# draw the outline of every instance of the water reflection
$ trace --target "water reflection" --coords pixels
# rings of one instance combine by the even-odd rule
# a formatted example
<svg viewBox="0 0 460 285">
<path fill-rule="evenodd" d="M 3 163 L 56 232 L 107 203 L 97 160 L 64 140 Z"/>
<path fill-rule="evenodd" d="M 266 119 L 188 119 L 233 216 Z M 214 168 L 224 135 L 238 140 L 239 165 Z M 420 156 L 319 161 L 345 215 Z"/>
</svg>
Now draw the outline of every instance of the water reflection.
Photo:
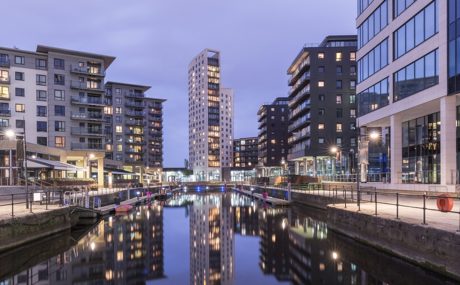
<svg viewBox="0 0 460 285">
<path fill-rule="evenodd" d="M 182 194 L 162 205 L 143 206 L 128 215 L 109 217 L 87 232 L 83 233 L 70 249 L 41 250 L 51 256 L 21 272 L 0 272 L 0 285 L 5 284 L 139 284 L 150 283 L 173 284 L 168 278 L 168 271 L 172 272 L 171 268 L 181 267 L 190 274 L 181 283 L 200 284 L 236 284 L 239 276 L 244 276 L 244 284 L 276 284 L 281 283 L 306 284 L 456 284 L 449 280 L 349 239 L 329 230 L 322 211 L 298 209 L 277 209 L 258 204 L 245 197 L 230 193 L 215 194 Z M 164 249 L 169 239 L 178 239 L 187 244 L 188 251 L 178 255 L 170 253 L 176 248 Z M 163 224 L 175 227 L 189 226 L 189 241 L 181 236 L 174 236 L 164 230 Z M 24 263 L 29 257 L 24 253 L 4 256 L 4 260 L 24 258 Z M 243 251 L 243 259 L 251 255 L 257 255 L 255 260 L 236 259 L 237 250 Z M 172 211 L 184 211 L 186 215 L 178 220 Z M 257 246 L 249 246 L 244 240 L 255 240 Z M 163 257 L 165 252 L 171 257 Z"/>
</svg>

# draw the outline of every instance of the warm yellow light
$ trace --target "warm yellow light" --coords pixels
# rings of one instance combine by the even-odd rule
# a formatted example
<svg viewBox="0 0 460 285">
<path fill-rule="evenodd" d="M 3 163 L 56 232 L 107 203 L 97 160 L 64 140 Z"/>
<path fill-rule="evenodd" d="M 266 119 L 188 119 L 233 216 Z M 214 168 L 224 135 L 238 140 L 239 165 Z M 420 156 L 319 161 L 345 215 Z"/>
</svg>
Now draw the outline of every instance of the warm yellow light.
<svg viewBox="0 0 460 285">
<path fill-rule="evenodd" d="M 373 131 L 369 134 L 369 138 L 372 140 L 377 140 L 379 137 L 380 136 L 378 132 L 377 131 Z"/>
<path fill-rule="evenodd" d="M 334 146 L 330 148 L 330 152 L 334 154 L 338 152 L 338 148 L 335 146 Z"/>
<path fill-rule="evenodd" d="M 6 136 L 11 139 L 15 137 L 15 132 L 13 130 L 9 129 L 10 130 L 6 130 L 5 133 Z"/>
</svg>

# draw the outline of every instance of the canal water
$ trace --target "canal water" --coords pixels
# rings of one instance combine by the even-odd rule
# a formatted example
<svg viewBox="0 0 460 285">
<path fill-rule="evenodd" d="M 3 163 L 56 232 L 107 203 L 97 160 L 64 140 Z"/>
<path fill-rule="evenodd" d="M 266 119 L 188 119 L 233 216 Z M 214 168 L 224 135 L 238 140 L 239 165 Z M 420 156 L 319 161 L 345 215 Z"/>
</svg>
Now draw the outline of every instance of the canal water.
<svg viewBox="0 0 460 285">
<path fill-rule="evenodd" d="M 458 284 L 453 281 L 347 238 L 328 229 L 324 211 L 302 208 L 273 208 L 256 202 L 234 193 L 194 194 L 183 193 L 166 202 L 156 202 L 152 205 L 141 206 L 128 214 L 108 217 L 91 228 L 84 228 L 49 238 L 14 251 L 0 255 L 0 285 L 7 284 L 251 284 L 406 284 Z"/>
</svg>

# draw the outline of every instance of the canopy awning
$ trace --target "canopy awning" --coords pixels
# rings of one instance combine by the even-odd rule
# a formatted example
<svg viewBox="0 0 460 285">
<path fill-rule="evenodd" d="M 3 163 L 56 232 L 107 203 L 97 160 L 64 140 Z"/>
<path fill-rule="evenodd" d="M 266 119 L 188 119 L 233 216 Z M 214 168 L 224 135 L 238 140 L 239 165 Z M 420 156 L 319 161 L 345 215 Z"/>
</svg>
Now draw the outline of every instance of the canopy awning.
<svg viewBox="0 0 460 285">
<path fill-rule="evenodd" d="M 40 158 L 32 158 L 28 157 L 27 160 L 27 167 L 31 169 L 36 168 L 44 168 L 56 170 L 69 171 L 84 171 L 84 168 L 78 167 L 64 162 L 48 160 Z"/>
<path fill-rule="evenodd" d="M 104 173 L 109 173 L 109 172 L 113 174 L 120 175 L 137 175 L 136 173 L 130 172 L 123 169 L 104 168 Z"/>
</svg>

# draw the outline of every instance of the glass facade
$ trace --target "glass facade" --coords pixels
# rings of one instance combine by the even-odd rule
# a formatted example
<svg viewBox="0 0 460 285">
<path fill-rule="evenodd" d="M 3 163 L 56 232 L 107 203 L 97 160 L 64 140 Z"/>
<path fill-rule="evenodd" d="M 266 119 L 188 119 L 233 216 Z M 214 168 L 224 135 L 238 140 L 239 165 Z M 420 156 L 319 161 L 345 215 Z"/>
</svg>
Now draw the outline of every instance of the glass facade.
<svg viewBox="0 0 460 285">
<path fill-rule="evenodd" d="M 460 0 L 448 0 L 448 38 L 449 42 L 448 47 L 448 88 L 449 93 L 455 93 L 460 91 Z"/>
<path fill-rule="evenodd" d="M 435 113 L 402 123 L 402 183 L 408 183 L 440 184 L 440 133 L 441 129 L 440 112 Z"/>
<path fill-rule="evenodd" d="M 362 92 L 358 94 L 358 116 L 362 116 L 371 112 L 378 109 L 388 105 L 389 103 L 389 94 L 388 90 L 389 88 L 388 81 L 388 77 L 381 81 Z"/>
<path fill-rule="evenodd" d="M 439 83 L 439 70 L 438 65 L 439 61 L 438 56 L 438 50 L 436 49 L 423 57 L 410 64 L 393 74 L 394 80 L 394 91 L 393 100 L 396 101 L 403 99 L 423 90 L 435 85 Z"/>
<path fill-rule="evenodd" d="M 366 10 L 369 5 L 374 1 L 372 0 L 359 0 L 357 1 L 358 7 L 357 6 L 358 14 L 359 15 Z"/>
<path fill-rule="evenodd" d="M 413 4 L 416 0 L 393 0 L 393 17 L 396 18 L 404 12 L 409 6 Z"/>
<path fill-rule="evenodd" d="M 368 78 L 380 70 L 384 67 L 388 65 L 388 38 L 384 40 L 368 53 L 364 56 L 358 61 L 358 82 L 361 82 Z"/>
<path fill-rule="evenodd" d="M 409 20 L 394 33 L 394 58 L 397 59 L 413 49 L 437 33 L 438 33 L 438 8 L 437 1 L 433 1 L 415 16 Z"/>
<path fill-rule="evenodd" d="M 388 1 L 386 0 L 358 27 L 358 48 L 360 48 L 372 39 L 384 28 L 388 25 Z"/>
</svg>

